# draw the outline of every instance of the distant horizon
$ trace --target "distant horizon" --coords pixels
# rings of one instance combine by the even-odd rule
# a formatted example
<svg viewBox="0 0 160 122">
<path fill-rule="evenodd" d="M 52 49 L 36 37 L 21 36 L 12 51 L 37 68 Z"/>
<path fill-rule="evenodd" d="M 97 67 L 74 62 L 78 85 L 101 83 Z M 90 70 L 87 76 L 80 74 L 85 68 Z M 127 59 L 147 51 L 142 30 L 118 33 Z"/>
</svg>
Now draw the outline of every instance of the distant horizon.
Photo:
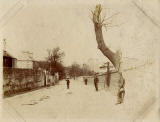
<svg viewBox="0 0 160 122">
<path fill-rule="evenodd" d="M 67 65 L 66 63 L 65 65 L 65 63 L 62 58 L 62 64 L 67 67 L 70 66 L 75 63 L 80 64 L 78 65 L 83 66 L 83 64 L 91 65 L 90 64 L 90 62 L 88 62 L 92 60 L 92 63 L 96 61 L 98 61 L 96 62 L 97 64 L 95 65 L 99 64 L 97 65 L 102 65 L 107 62 L 109 61 L 110 63 L 109 59 L 106 58 L 106 60 L 101 62 L 99 62 L 101 60 L 97 58 L 87 58 L 89 59 L 85 62 L 80 63 L 75 61 L 74 61 L 71 63 Z M 122 59 L 128 59 L 134 61 L 141 61 L 139 59 L 130 57 L 122 57 Z M 13 53 L 9 52 L 6 50 L 3 50 L 8 52 L 6 53 L 8 53 L 12 56 L 16 58 L 18 60 L 23 60 L 21 58 L 23 57 L 13 55 L 11 54 Z M 48 60 L 44 57 L 43 59 L 35 59 L 34 56 L 34 52 L 33 54 L 33 61 L 43 61 L 41 62 L 46 61 Z M 24 51 L 25 50 L 21 51 L 24 52 Z M 144 61 L 147 62 L 147 61 L 148 60 Z M 30 53 L 32 53 L 31 51 Z"/>
</svg>

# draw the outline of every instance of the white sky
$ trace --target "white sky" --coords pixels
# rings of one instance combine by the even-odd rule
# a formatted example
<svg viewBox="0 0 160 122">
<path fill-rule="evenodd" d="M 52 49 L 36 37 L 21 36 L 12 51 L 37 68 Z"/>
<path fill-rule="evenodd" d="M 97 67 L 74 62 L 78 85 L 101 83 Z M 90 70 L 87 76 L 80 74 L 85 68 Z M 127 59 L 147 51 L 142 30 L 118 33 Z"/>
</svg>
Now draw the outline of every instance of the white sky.
<svg viewBox="0 0 160 122">
<path fill-rule="evenodd" d="M 12 12 L 10 12 L 11 17 L 3 17 L 3 21 L 0 21 L 0 25 L 2 25 L 1 38 L 7 38 L 7 50 L 11 52 L 11 54 L 15 55 L 19 55 L 22 50 L 27 50 L 33 52 L 35 59 L 39 60 L 43 60 L 47 55 L 47 49 L 51 49 L 58 46 L 65 52 L 64 64 L 68 65 L 75 61 L 79 63 L 85 63 L 88 59 L 93 58 L 99 59 L 103 62 L 105 58 L 97 48 L 93 24 L 90 18 L 91 17 L 91 13 L 89 9 L 93 9 L 96 3 L 101 3 L 105 9 L 104 10 L 108 16 L 114 13 L 121 13 L 113 19 L 113 25 L 122 24 L 118 27 L 114 27 L 106 31 L 104 29 L 104 40 L 109 46 L 113 50 L 121 49 L 124 57 L 126 56 L 141 59 L 153 58 L 154 54 L 154 48 L 156 45 L 157 40 L 159 40 L 159 34 L 160 30 L 146 17 L 138 10 L 130 0 L 123 2 L 119 0 L 101 1 L 92 0 L 86 1 L 74 0 L 67 0 L 67 2 L 64 0 L 24 0 L 20 2 L 24 5 L 16 14 L 16 8 L 12 9 Z M 143 0 L 138 1 L 139 5 L 143 7 L 149 14 L 154 16 L 157 22 L 160 16 L 156 13 L 160 4 L 159 4 L 153 8 L 151 4 L 144 3 Z M 0 11 L 4 10 L 0 17 L 1 17 L 17 2 L 12 0 L 0 0 L 4 2 L 1 4 Z M 4 20 L 5 24 L 1 24 Z M 157 1 L 158 0 L 154 0 L 156 4 Z M 154 9 L 147 9 L 152 8 Z"/>
</svg>

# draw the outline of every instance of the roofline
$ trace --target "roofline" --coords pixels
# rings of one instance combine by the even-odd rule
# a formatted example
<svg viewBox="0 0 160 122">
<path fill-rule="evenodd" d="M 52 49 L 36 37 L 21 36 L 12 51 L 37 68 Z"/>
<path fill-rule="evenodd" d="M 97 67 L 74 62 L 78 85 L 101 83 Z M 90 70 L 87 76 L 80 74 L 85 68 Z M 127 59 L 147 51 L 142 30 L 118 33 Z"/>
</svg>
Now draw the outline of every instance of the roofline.
<svg viewBox="0 0 160 122">
<path fill-rule="evenodd" d="M 3 50 L 3 54 L 4 58 L 5 57 L 9 57 L 14 59 L 18 59 L 16 58 L 9 53 L 5 50 Z M 4 54 L 8 54 L 6 55 L 4 55 Z"/>
<path fill-rule="evenodd" d="M 10 56 L 2 56 L 5 57 L 9 57 L 13 59 L 17 59 L 17 58 Z"/>
<path fill-rule="evenodd" d="M 21 60 L 17 59 L 17 61 L 35 61 L 33 60 Z"/>
</svg>

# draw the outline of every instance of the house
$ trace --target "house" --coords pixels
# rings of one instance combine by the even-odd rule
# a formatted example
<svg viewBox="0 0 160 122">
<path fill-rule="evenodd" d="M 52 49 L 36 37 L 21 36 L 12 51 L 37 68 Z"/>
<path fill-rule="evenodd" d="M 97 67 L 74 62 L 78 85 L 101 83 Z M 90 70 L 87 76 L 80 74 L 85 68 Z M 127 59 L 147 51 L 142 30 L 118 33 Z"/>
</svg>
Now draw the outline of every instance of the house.
<svg viewBox="0 0 160 122">
<path fill-rule="evenodd" d="M 17 61 L 17 68 L 29 69 L 33 69 L 33 61 L 34 63 L 33 58 L 33 53 L 31 53 L 27 51 L 23 51 L 21 55 L 19 57 Z"/>
<path fill-rule="evenodd" d="M 34 63 L 33 58 L 33 54 L 29 52 L 22 52 L 21 56 L 20 56 L 16 58 L 10 54 L 6 51 L 3 51 L 3 67 L 12 68 L 16 68 L 29 69 L 33 69 L 33 61 Z"/>
<path fill-rule="evenodd" d="M 3 51 L 3 67 L 6 68 L 6 67 L 9 68 L 16 68 L 17 67 L 16 63 L 17 65 L 17 59 L 11 55 L 6 51 Z"/>
</svg>

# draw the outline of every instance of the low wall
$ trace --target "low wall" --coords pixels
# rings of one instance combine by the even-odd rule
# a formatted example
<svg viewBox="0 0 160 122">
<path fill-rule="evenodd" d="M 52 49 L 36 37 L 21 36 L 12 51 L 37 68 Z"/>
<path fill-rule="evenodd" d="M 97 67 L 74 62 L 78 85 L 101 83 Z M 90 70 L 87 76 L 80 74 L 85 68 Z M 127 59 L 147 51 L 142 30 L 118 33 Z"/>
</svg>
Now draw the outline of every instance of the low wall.
<svg viewBox="0 0 160 122">
<path fill-rule="evenodd" d="M 4 95 L 15 94 L 13 93 L 27 90 L 43 86 L 44 84 L 44 73 L 42 71 L 38 70 L 26 69 L 10 68 L 4 68 L 3 71 L 3 87 Z"/>
</svg>

